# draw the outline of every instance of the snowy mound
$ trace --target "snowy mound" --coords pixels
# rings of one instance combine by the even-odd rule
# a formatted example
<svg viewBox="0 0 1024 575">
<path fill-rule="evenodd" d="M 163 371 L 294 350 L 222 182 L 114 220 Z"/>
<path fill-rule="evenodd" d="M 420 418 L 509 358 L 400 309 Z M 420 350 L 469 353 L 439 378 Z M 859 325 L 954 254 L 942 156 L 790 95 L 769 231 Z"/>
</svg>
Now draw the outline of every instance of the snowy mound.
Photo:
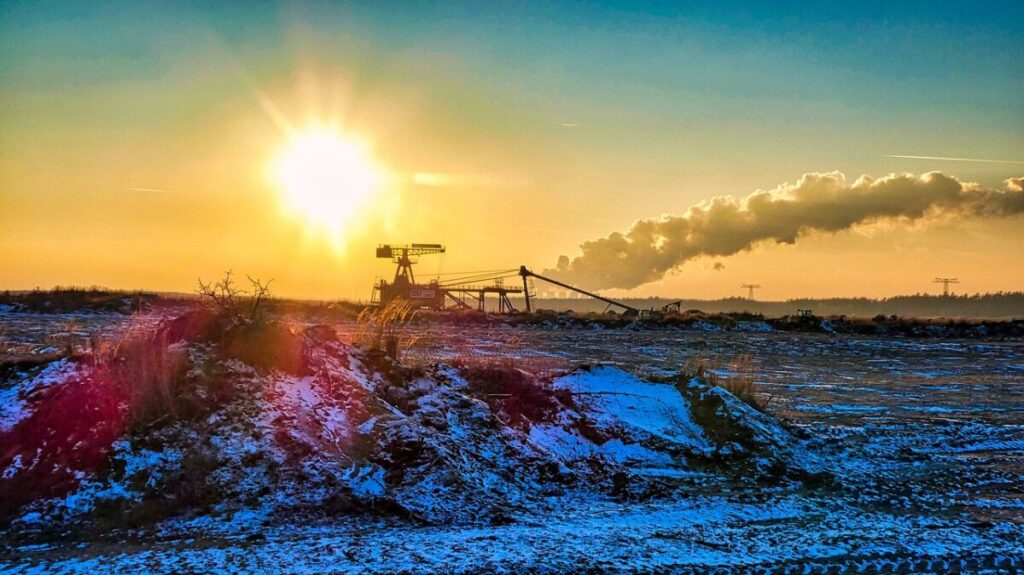
<svg viewBox="0 0 1024 575">
<path fill-rule="evenodd" d="M 598 367 L 591 369 L 582 369 L 555 379 L 551 384 L 554 389 L 568 393 L 574 404 L 565 406 L 551 422 L 535 422 L 530 431 L 530 439 L 565 464 L 591 458 L 620 464 L 637 473 L 655 473 L 659 470 L 668 475 L 686 471 L 688 457 L 711 454 L 713 445 L 691 417 L 688 403 L 673 385 L 649 383 L 614 367 Z"/>
<path fill-rule="evenodd" d="M 374 352 L 340 343 L 330 328 L 319 326 L 298 332 L 278 325 L 260 331 L 203 336 L 209 326 L 189 320 L 162 329 L 143 351 L 152 356 L 135 369 L 131 355 L 110 367 L 86 360 L 62 360 L 35 372 L 16 374 L 0 386 L 0 513 L 17 527 L 89 524 L 104 527 L 145 526 L 163 520 L 195 521 L 212 516 L 267 522 L 305 516 L 376 514 L 429 523 L 512 522 L 527 509 L 556 508 L 564 497 L 644 498 L 681 490 L 709 472 L 749 478 L 799 478 L 808 466 L 787 431 L 775 420 L 700 380 L 652 383 L 610 366 L 581 369 L 547 381 L 508 366 L 438 366 L 423 370 L 409 369 Z M 141 387 L 140 380 L 159 382 L 151 389 Z"/>
</svg>

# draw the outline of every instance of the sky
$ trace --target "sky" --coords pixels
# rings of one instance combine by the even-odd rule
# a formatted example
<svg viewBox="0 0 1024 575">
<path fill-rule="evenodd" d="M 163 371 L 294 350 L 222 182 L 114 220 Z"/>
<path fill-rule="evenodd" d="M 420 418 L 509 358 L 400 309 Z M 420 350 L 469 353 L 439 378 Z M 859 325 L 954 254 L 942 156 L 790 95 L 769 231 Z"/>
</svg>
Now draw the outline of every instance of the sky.
<svg viewBox="0 0 1024 575">
<path fill-rule="evenodd" d="M 21 289 L 62 285 L 184 291 L 227 270 L 274 280 L 275 293 L 290 297 L 368 299 L 374 278 L 393 274 L 391 263 L 373 258 L 377 243 L 442 242 L 448 253 L 422 258 L 418 275 L 519 267 L 554 269 L 560 256 L 579 257 L 582 244 L 630 230 L 634 222 L 682 215 L 716 197 L 791 189 L 807 174 L 841 172 L 847 181 L 936 171 L 985 189 L 1004 190 L 1006 179 L 1024 176 L 1024 45 L 1018 32 L 1024 9 L 1020 2 L 708 3 L 214 2 L 0 2 L 0 288 Z M 960 277 L 959 290 L 970 292 L 1024 290 L 1024 216 L 981 211 L 940 217 L 864 220 L 837 231 L 808 231 L 791 244 L 760 240 L 734 254 L 693 256 L 640 286 L 607 288 L 610 295 L 715 298 L 742 295 L 741 283 L 760 283 L 759 298 L 882 296 L 938 290 L 933 277 Z M 330 230 L 316 222 L 334 217 L 335 203 L 296 211 L 275 170 L 284 155 L 309 131 L 326 130 L 357 146 L 378 177 L 369 196 L 353 203 Z M 983 162 L 894 156 L 996 160 Z"/>
</svg>

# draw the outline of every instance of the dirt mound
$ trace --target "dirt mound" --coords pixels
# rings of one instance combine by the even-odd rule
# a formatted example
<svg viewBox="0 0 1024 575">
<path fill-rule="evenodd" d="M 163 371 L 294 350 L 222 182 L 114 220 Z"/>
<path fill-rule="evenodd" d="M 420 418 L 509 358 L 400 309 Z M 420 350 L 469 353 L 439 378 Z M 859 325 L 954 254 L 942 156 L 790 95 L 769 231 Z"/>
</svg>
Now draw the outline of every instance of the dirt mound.
<svg viewBox="0 0 1024 575">
<path fill-rule="evenodd" d="M 411 370 L 376 353 L 340 343 L 330 328 L 319 326 L 299 331 L 280 324 L 203 338 L 208 320 L 195 317 L 166 326 L 154 339 L 188 361 L 152 389 L 168 397 L 146 406 L 167 411 L 161 416 L 135 417 L 136 399 L 112 393 L 126 388 L 109 383 L 110 370 L 65 359 L 34 375 L 24 374 L 3 384 L 0 435 L 0 495 L 5 502 L 4 515 L 22 531 L 59 525 L 146 526 L 167 519 L 250 516 L 265 521 L 292 520 L 297 516 L 375 513 L 440 524 L 514 521 L 524 511 L 558 507 L 563 498 L 647 498 L 675 491 L 710 473 L 738 475 L 747 480 L 800 477 L 811 460 L 777 421 L 696 378 L 683 385 L 649 382 L 612 367 L 584 368 L 546 381 L 510 366 L 437 366 L 424 370 Z"/>
</svg>

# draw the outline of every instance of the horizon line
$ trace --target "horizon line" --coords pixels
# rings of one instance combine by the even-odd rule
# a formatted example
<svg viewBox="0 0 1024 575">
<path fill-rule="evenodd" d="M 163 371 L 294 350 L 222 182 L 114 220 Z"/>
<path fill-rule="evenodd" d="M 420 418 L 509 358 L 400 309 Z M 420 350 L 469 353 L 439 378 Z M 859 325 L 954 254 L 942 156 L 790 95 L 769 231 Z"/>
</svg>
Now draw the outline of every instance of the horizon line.
<svg viewBox="0 0 1024 575">
<path fill-rule="evenodd" d="M 804 300 L 855 300 L 859 299 L 879 301 L 889 299 L 905 297 L 966 297 L 997 295 L 1024 295 L 1024 290 L 1003 291 L 1005 290 L 943 295 L 924 292 L 897 294 L 882 296 L 801 296 L 782 299 L 760 299 L 752 300 L 741 295 L 705 298 L 658 295 L 652 296 L 620 296 L 615 299 L 626 301 L 663 300 L 713 302 L 719 301 L 740 300 L 752 303 L 776 304 Z M 92 291 L 104 293 L 144 294 L 185 299 L 199 299 L 199 295 L 192 292 L 135 288 L 112 288 L 100 286 L 58 286 L 46 289 L 37 287 L 24 289 L 0 289 L 0 293 L 19 294 L 27 294 L 35 292 L 74 291 Z M 328 302 L 332 301 L 363 302 L 362 298 L 339 297 L 335 298 L 288 296 L 274 296 L 274 299 L 288 301 Z M 544 297 L 532 296 L 530 300 L 586 301 L 593 298 L 582 297 L 576 298 Z M 510 294 L 510 298 L 521 299 L 520 295 Z"/>
</svg>

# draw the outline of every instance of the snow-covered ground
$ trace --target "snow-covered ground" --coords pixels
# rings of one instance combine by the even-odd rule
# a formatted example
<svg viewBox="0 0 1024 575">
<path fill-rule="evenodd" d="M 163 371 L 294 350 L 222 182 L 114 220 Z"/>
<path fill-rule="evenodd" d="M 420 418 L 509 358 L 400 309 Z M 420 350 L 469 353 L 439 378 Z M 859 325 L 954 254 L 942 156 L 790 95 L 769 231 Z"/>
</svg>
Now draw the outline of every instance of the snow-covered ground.
<svg viewBox="0 0 1024 575">
<path fill-rule="evenodd" d="M 459 371 L 441 367 L 397 391 L 344 353 L 323 353 L 312 375 L 260 375 L 241 363 L 227 365 L 237 380 L 251 380 L 261 391 L 254 400 L 213 414 L 203 426 L 166 437 L 162 448 L 115 442 L 112 457 L 124 463 L 123 481 L 87 480 L 61 502 L 65 511 L 101 500 L 128 501 L 160 486 L 161 473 L 173 474 L 190 442 L 206 445 L 221 460 L 209 479 L 233 494 L 264 494 L 163 521 L 154 529 L 118 531 L 61 543 L 10 535 L 0 553 L 0 571 L 16 573 L 195 572 L 405 573 L 739 572 L 791 573 L 928 572 L 1011 573 L 1024 568 L 1024 346 L 1014 341 L 968 342 L 768 333 L 647 331 L 578 331 L 482 327 L 447 333 L 427 328 L 407 360 L 425 365 L 444 359 L 514 356 L 519 366 L 545 375 L 583 363 L 605 365 L 553 377 L 559 409 L 491 435 L 487 407 Z M 720 379 L 750 378 L 771 412 L 793 422 L 787 429 L 755 412 L 741 412 L 745 433 L 736 470 L 770 477 L 776 462 L 813 478 L 805 481 L 740 481 L 709 461 L 731 461 L 732 451 L 693 417 L 694 402 L 714 401 L 714 388 L 687 390 L 644 378 L 668 374 L 698 358 Z M 287 515 L 298 506 L 320 506 L 340 483 L 355 501 L 393 500 L 428 524 L 385 515 Z M 351 459 L 363 437 L 428 447 L 420 456 L 439 460 L 398 479 L 379 458 Z M 77 368 L 59 363 L 0 391 L 7 430 L 27 414 L 24 397 Z M 43 506 L 18 520 L 26 534 L 56 508 Z M 600 488 L 573 488 L 563 474 L 591 478 Z M 547 460 L 560 480 L 528 471 Z M 727 396 L 715 414 L 726 418 L 734 407 Z M 628 471 L 623 494 L 616 495 L 619 468 Z M 835 481 L 816 482 L 814 473 L 827 469 Z M 309 451 L 339 456 L 288 458 Z"/>
<path fill-rule="evenodd" d="M 201 531 L 157 540 L 102 542 L 74 546 L 42 545 L 9 558 L 3 572 L 88 574 L 105 573 L 461 573 L 705 573 L 1013 573 L 1024 568 L 1021 525 L 1003 524 L 983 530 L 954 520 L 879 513 L 782 494 L 766 502 L 744 502 L 737 496 L 697 496 L 680 501 L 629 505 L 596 503 L 548 515 L 535 521 L 503 526 L 415 527 L 344 522 L 328 525 L 261 528 L 258 523 L 228 535 L 206 535 Z"/>
</svg>

